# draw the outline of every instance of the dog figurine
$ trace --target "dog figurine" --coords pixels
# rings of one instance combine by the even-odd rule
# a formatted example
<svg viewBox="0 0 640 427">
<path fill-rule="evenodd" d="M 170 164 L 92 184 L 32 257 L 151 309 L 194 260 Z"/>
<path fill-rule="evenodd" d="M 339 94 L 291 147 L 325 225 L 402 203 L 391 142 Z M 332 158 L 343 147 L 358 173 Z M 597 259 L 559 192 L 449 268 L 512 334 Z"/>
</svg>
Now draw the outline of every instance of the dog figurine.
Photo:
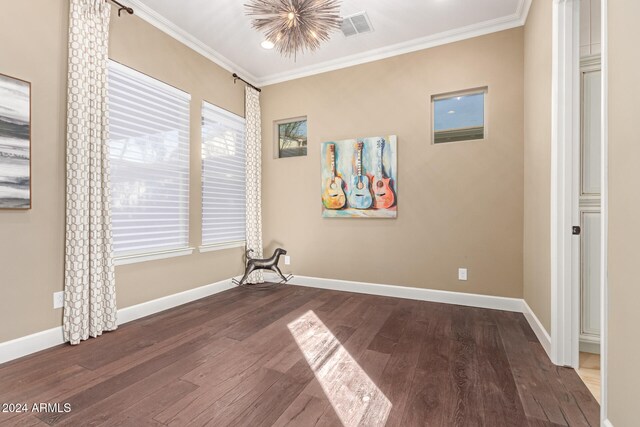
<svg viewBox="0 0 640 427">
<path fill-rule="evenodd" d="M 243 286 L 249 275 L 256 270 L 269 270 L 273 271 L 282 279 L 283 283 L 287 282 L 291 276 L 287 277 L 284 276 L 278 266 L 280 256 L 287 254 L 287 251 L 281 248 L 277 248 L 272 256 L 266 259 L 260 259 L 250 258 L 250 254 L 255 251 L 251 249 L 246 251 L 246 255 L 247 259 L 245 272 L 238 284 L 238 286 Z"/>
</svg>

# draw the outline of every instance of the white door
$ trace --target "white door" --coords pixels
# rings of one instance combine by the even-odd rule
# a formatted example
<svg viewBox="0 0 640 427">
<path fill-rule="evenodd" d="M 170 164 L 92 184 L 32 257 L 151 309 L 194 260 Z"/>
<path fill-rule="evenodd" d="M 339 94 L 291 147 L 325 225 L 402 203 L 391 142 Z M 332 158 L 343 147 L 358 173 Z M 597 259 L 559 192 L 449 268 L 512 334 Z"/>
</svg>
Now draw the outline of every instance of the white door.
<svg viewBox="0 0 640 427">
<path fill-rule="evenodd" d="M 580 350 L 593 353 L 599 353 L 600 331 L 600 283 L 601 219 L 601 192 L 600 188 L 601 178 L 601 75 L 599 63 L 593 63 L 587 66 L 583 66 L 582 75 L 582 124 L 581 147 L 580 209 L 581 227 L 580 276 L 581 290 Z"/>
</svg>

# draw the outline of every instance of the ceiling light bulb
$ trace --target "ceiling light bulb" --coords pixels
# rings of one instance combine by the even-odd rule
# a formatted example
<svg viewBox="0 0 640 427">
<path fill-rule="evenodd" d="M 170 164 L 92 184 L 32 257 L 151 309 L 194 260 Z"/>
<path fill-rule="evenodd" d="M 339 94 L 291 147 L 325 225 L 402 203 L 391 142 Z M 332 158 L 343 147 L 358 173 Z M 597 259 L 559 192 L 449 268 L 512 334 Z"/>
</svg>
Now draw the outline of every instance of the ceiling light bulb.
<svg viewBox="0 0 640 427">
<path fill-rule="evenodd" d="M 268 40 L 266 40 L 262 42 L 261 45 L 263 48 L 269 50 L 274 48 L 274 43 Z"/>
<path fill-rule="evenodd" d="M 295 18 L 295 14 L 293 12 L 289 12 L 288 15 L 287 14 L 289 20 L 293 20 Z"/>
</svg>

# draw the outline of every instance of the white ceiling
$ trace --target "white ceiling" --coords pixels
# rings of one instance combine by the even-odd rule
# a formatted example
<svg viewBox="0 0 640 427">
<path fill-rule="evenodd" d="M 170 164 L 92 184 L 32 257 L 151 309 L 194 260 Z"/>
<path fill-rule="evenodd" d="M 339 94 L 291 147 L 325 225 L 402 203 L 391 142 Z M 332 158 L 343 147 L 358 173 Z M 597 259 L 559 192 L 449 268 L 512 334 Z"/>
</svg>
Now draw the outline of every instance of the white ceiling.
<svg viewBox="0 0 640 427">
<path fill-rule="evenodd" d="M 374 29 L 374 32 L 346 38 L 338 31 L 318 51 L 299 55 L 296 60 L 283 57 L 275 50 L 265 50 L 259 45 L 265 38 L 251 27 L 250 18 L 245 15 L 244 0 L 129 0 L 125 2 L 134 8 L 137 15 L 208 57 L 230 71 L 234 71 L 256 84 L 265 85 L 378 59 L 523 25 L 526 19 L 531 0 L 342 0 L 341 15 L 346 16 L 366 10 Z"/>
</svg>

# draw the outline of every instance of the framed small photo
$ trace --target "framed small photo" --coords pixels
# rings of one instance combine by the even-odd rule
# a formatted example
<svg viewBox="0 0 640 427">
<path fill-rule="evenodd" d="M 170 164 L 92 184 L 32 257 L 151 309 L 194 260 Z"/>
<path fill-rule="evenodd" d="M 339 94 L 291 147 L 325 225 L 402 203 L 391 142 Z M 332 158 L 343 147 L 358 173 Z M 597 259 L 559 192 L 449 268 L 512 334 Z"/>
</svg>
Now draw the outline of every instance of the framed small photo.
<svg viewBox="0 0 640 427">
<path fill-rule="evenodd" d="M 282 158 L 303 156 L 307 155 L 307 117 L 298 117 L 293 119 L 280 120 L 275 122 L 275 139 L 277 143 L 276 152 L 276 158 Z"/>
<path fill-rule="evenodd" d="M 0 209 L 31 209 L 31 90 L 30 83 L 16 78 L 0 74 Z"/>
</svg>

